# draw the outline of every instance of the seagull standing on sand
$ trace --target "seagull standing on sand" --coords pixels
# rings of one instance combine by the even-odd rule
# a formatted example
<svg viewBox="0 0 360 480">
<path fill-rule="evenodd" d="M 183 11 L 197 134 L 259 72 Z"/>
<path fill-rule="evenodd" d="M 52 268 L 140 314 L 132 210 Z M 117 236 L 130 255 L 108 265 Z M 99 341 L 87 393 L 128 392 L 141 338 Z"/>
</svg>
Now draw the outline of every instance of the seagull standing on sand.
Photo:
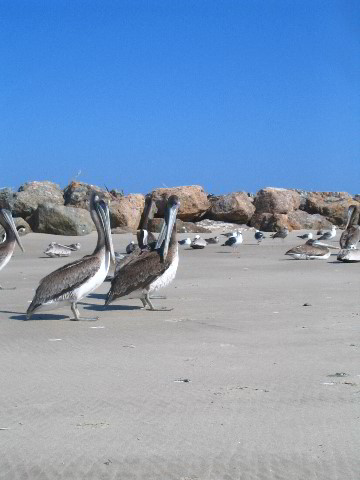
<svg viewBox="0 0 360 480">
<path fill-rule="evenodd" d="M 188 236 L 187 238 L 178 241 L 179 245 L 186 245 L 190 246 L 191 244 L 191 240 Z"/>
<path fill-rule="evenodd" d="M 236 248 L 241 244 L 243 243 L 243 237 L 241 232 L 239 231 L 237 231 L 235 236 L 232 236 L 228 238 L 224 244 L 221 245 L 224 246 L 229 246 L 235 248 Z"/>
<path fill-rule="evenodd" d="M 209 244 L 218 244 L 219 242 L 219 237 L 217 236 L 214 237 L 205 239 L 206 243 Z"/>
<path fill-rule="evenodd" d="M 262 240 L 266 238 L 264 235 L 264 233 L 258 230 L 256 230 L 254 236 L 258 243 L 258 245 L 260 244 Z"/>
<path fill-rule="evenodd" d="M 317 239 L 320 240 L 328 240 L 333 239 L 336 235 L 336 231 L 337 227 L 334 225 L 333 225 L 331 230 L 330 231 L 326 231 Z"/>
<path fill-rule="evenodd" d="M 298 235 L 297 237 L 305 240 L 312 239 L 313 239 L 313 233 L 311 232 L 307 232 L 309 233 L 306 233 L 302 235 Z"/>
</svg>

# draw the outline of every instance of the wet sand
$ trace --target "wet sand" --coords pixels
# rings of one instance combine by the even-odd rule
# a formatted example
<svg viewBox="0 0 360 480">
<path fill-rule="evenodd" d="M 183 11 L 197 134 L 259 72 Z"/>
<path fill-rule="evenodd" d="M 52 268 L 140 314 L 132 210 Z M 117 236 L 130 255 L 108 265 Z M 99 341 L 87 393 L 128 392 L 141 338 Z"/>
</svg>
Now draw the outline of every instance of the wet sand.
<svg viewBox="0 0 360 480">
<path fill-rule="evenodd" d="M 62 308 L 24 321 L 24 314 L 40 278 L 70 260 L 44 258 L 42 252 L 50 241 L 69 242 L 80 241 L 83 247 L 70 258 L 76 259 L 94 250 L 95 234 L 83 238 L 33 234 L 23 237 L 25 255 L 17 248 L 12 260 L 0 274 L 0 284 L 6 287 L 17 285 L 17 290 L 0 291 L 1 306 L 0 317 L 0 480 L 36 479 L 253 480 L 358 480 L 360 470 L 360 297 L 360 265 L 336 263 L 336 250 L 328 261 L 297 261 L 283 255 L 289 247 L 302 243 L 293 231 L 285 241 L 267 239 L 258 247 L 249 231 L 237 252 L 215 245 L 199 251 L 180 247 L 180 260 L 177 278 L 164 292 L 167 300 L 154 300 L 155 305 L 174 307 L 170 312 L 141 311 L 138 299 L 119 300 L 104 311 L 104 296 L 110 284 L 106 283 L 79 304 L 81 314 L 101 317 L 98 321 L 69 322 L 70 308 Z M 115 250 L 122 251 L 130 239 L 130 235 L 118 235 L 114 237 Z M 347 376 L 331 376 L 343 372 Z"/>
</svg>

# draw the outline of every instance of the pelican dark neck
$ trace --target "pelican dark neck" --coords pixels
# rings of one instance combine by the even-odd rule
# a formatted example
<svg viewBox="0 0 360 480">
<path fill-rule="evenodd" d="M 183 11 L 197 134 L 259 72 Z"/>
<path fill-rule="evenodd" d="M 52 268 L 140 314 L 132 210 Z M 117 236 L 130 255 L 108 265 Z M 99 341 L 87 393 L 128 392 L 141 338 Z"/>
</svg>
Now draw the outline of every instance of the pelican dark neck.
<svg viewBox="0 0 360 480">
<path fill-rule="evenodd" d="M 4 243 L 9 244 L 14 243 L 16 240 L 15 234 L 13 230 L 7 222 L 3 222 L 5 223 L 1 223 L 4 229 L 6 234 L 6 238 Z"/>
<path fill-rule="evenodd" d="M 97 243 L 96 247 L 93 253 L 95 254 L 100 252 L 103 249 L 105 249 L 106 242 L 105 239 L 105 235 L 104 230 L 96 212 L 92 209 L 91 214 L 92 218 L 94 222 L 97 232 L 98 236 Z"/>
</svg>

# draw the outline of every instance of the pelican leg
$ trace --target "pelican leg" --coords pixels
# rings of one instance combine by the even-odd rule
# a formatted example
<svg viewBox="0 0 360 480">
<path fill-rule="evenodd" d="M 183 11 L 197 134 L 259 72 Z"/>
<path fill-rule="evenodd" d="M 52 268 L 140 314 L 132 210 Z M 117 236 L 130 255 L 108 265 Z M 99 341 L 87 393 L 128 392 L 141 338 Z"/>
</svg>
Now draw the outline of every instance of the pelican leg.
<svg viewBox="0 0 360 480">
<path fill-rule="evenodd" d="M 150 308 L 150 311 L 170 311 L 174 309 L 172 308 L 155 308 L 151 301 L 149 294 L 147 293 L 145 296 L 145 300 L 147 304 Z"/>
<path fill-rule="evenodd" d="M 74 303 L 71 303 L 71 309 L 75 317 L 70 319 L 74 321 L 87 320 L 97 320 L 100 318 L 98 317 L 81 317 L 80 314 L 79 310 L 78 310 L 76 302 L 72 302 Z"/>
<path fill-rule="evenodd" d="M 143 305 L 144 306 L 140 308 L 145 309 L 146 309 L 147 303 L 145 299 L 146 298 L 140 298 L 141 301 Z"/>
</svg>

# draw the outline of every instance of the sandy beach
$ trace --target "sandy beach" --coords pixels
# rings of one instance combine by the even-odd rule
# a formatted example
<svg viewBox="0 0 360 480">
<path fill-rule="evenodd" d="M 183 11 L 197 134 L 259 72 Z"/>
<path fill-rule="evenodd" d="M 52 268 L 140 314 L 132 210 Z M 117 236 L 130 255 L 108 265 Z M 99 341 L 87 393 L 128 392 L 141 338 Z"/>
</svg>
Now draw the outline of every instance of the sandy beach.
<svg viewBox="0 0 360 480">
<path fill-rule="evenodd" d="M 338 264 L 335 251 L 328 261 L 296 261 L 283 255 L 289 247 L 303 243 L 295 237 L 303 232 L 292 232 L 284 241 L 267 239 L 258 247 L 250 231 L 244 233 L 244 243 L 236 251 L 213 244 L 202 251 L 181 248 L 178 274 L 172 285 L 163 292 L 168 299 L 153 301 L 158 306 L 174 307 L 170 312 L 141 311 L 138 299 L 118 300 L 104 311 L 104 296 L 111 284 L 106 283 L 79 304 L 80 314 L 100 317 L 98 321 L 69 322 L 70 308 L 58 309 L 25 322 L 24 314 L 41 277 L 71 260 L 46 258 L 42 253 L 50 241 L 80 242 L 83 247 L 70 258 L 79 258 L 93 250 L 96 240 L 95 233 L 85 237 L 60 237 L 42 234 L 30 234 L 22 238 L 25 255 L 17 247 L 12 260 L 0 274 L 0 284 L 4 287 L 18 286 L 16 290 L 1 291 L 0 330 L 1 391 L 0 400 L 0 480 L 102 479 L 189 480 L 358 480 L 360 475 L 360 338 L 360 264 Z M 123 252 L 132 235 L 113 236 L 115 249 Z"/>
</svg>

